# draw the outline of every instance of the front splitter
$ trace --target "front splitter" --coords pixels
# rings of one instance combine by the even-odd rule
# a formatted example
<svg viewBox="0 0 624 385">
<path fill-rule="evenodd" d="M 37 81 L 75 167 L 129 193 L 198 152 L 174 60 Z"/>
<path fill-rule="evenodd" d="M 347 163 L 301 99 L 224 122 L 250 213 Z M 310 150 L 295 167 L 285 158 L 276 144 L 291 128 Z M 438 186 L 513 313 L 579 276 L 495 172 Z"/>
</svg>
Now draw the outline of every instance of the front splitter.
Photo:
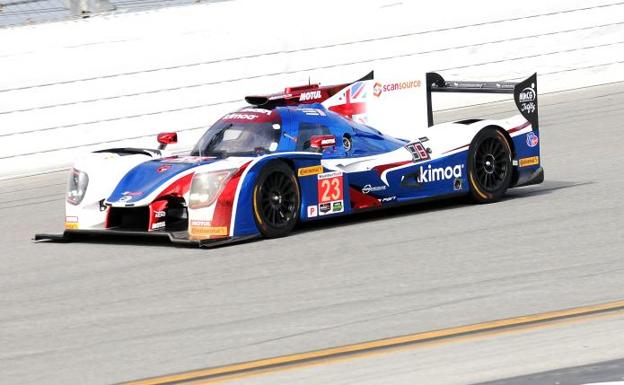
<svg viewBox="0 0 624 385">
<path fill-rule="evenodd" d="M 43 233 L 35 234 L 33 241 L 45 241 L 66 243 L 71 242 L 87 242 L 95 240 L 99 238 L 124 237 L 133 238 L 152 238 L 167 241 L 175 245 L 205 248 L 212 248 L 231 244 L 244 242 L 259 238 L 259 234 L 250 235 L 215 239 L 195 240 L 189 239 L 188 232 L 184 231 L 176 232 L 154 232 L 108 229 L 110 230 L 66 230 L 62 233 L 58 234 Z"/>
</svg>

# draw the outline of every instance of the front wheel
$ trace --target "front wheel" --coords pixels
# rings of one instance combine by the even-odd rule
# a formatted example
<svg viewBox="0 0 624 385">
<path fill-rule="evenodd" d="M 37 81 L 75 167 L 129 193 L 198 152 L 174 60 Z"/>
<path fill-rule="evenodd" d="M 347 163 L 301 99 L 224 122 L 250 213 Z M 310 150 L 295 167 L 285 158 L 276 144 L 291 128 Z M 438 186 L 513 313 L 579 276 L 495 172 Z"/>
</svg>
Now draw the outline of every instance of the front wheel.
<svg viewBox="0 0 624 385">
<path fill-rule="evenodd" d="M 485 128 L 476 136 L 471 145 L 469 153 L 468 164 L 469 174 L 468 174 L 472 198 L 478 202 L 483 203 L 495 202 L 503 196 L 511 183 L 512 173 L 512 152 L 509 144 L 505 136 L 499 130 L 492 128 Z"/>
<path fill-rule="evenodd" d="M 253 204 L 255 220 L 260 231 L 265 237 L 272 238 L 285 236 L 290 233 L 295 226 L 298 220 L 301 201 L 299 188 L 297 179 L 293 170 L 285 163 L 281 161 L 271 161 L 261 171 L 256 181 L 253 192 Z"/>
</svg>

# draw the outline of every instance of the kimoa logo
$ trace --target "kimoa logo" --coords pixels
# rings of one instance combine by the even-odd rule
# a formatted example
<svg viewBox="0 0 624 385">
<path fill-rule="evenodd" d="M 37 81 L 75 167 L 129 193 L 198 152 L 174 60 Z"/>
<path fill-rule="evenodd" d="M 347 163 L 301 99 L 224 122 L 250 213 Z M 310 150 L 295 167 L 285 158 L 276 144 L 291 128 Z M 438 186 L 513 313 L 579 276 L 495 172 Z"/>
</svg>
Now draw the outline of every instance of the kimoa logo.
<svg viewBox="0 0 624 385">
<path fill-rule="evenodd" d="M 426 169 L 422 167 L 424 166 L 420 166 L 419 171 L 419 175 L 417 181 L 421 183 L 433 182 L 443 180 L 449 180 L 454 178 L 458 178 L 462 177 L 463 171 L 463 165 L 448 166 L 444 168 L 433 168 L 429 164 Z"/>
</svg>

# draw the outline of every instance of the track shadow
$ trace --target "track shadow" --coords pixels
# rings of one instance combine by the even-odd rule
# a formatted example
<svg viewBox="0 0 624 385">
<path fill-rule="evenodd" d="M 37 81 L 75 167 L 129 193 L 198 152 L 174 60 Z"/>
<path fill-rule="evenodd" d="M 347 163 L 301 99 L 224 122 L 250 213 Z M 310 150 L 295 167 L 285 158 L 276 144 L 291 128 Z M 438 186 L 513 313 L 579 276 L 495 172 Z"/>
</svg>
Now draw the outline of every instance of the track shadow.
<svg viewBox="0 0 624 385">
<path fill-rule="evenodd" d="M 373 210 L 349 215 L 302 223 L 297 226 L 294 233 L 303 233 L 321 228 L 328 228 L 346 226 L 357 223 L 375 221 L 380 221 L 390 218 L 398 218 L 403 216 L 450 210 L 474 204 L 466 195 L 461 197 L 443 198 L 412 203 L 388 208 L 381 210 Z M 111 234 L 109 235 L 85 235 L 71 241 L 107 245 L 115 245 L 189 248 L 189 246 L 172 243 L 165 238 L 158 238 L 137 235 L 125 236 Z M 496 204 L 503 204 L 507 201 L 521 198 L 525 200 L 529 197 L 555 193 L 560 190 L 595 184 L 591 181 L 587 182 L 547 181 L 539 185 L 510 189 L 505 198 Z M 255 242 L 261 239 L 251 239 L 238 242 L 210 247 L 219 248 L 245 243 Z M 48 241 L 37 241 L 46 243 Z"/>
<path fill-rule="evenodd" d="M 364 221 L 377 221 L 405 216 L 453 209 L 475 204 L 469 197 L 465 196 L 459 197 L 441 198 L 425 201 L 416 202 L 380 210 L 373 210 L 341 217 L 337 217 L 304 223 L 297 227 L 296 232 L 303 232 L 312 231 L 318 228 L 336 227 L 348 225 Z M 493 204 L 502 204 L 506 201 L 515 199 L 554 193 L 560 190 L 593 184 L 594 182 L 547 181 L 539 185 L 522 187 L 511 189 L 501 201 Z"/>
<path fill-rule="evenodd" d="M 539 185 L 523 187 L 509 190 L 504 200 L 508 200 L 526 197 L 529 196 L 535 196 L 547 194 L 550 194 L 557 191 L 582 186 L 591 185 L 596 183 L 592 181 L 582 182 L 554 181 L 546 181 Z"/>
<path fill-rule="evenodd" d="M 169 247 L 187 248 L 190 246 L 175 244 L 164 238 L 158 238 L 146 236 L 135 235 L 131 237 L 112 234 L 100 235 L 90 235 L 74 235 L 72 239 L 64 240 L 36 240 L 35 243 L 84 243 L 104 245 L 138 246 Z"/>
<path fill-rule="evenodd" d="M 52 240 L 46 239 L 34 241 L 37 243 L 84 243 L 102 245 L 131 246 L 163 247 L 172 248 L 195 249 L 214 249 L 254 242 L 262 239 L 258 237 L 247 239 L 234 240 L 228 243 L 203 246 L 188 244 L 171 242 L 165 237 L 157 237 L 137 235 L 94 234 L 82 234 L 78 235 L 73 235 L 71 239 L 63 240 Z"/>
</svg>

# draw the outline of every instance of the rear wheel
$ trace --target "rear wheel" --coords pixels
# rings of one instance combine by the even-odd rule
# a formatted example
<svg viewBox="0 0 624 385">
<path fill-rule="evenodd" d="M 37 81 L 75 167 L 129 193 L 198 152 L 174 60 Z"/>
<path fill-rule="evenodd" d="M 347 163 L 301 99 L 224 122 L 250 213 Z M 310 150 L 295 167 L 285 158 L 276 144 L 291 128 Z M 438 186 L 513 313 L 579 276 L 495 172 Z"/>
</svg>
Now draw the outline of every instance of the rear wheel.
<svg viewBox="0 0 624 385">
<path fill-rule="evenodd" d="M 469 181 L 471 188 L 471 195 L 474 200 L 481 203 L 487 203 L 499 200 L 505 193 L 511 183 L 512 173 L 512 154 L 510 146 L 504 134 L 494 128 L 486 128 L 479 133 L 474 139 L 469 152 L 468 164 L 469 172 Z"/>
<path fill-rule="evenodd" d="M 259 175 L 254 186 L 253 201 L 254 214 L 256 222 L 261 233 L 266 237 L 272 238 L 285 236 L 290 233 L 298 221 L 300 205 L 300 194 L 297 179 L 292 169 L 285 163 L 281 161 L 271 161 L 262 170 Z"/>
</svg>

